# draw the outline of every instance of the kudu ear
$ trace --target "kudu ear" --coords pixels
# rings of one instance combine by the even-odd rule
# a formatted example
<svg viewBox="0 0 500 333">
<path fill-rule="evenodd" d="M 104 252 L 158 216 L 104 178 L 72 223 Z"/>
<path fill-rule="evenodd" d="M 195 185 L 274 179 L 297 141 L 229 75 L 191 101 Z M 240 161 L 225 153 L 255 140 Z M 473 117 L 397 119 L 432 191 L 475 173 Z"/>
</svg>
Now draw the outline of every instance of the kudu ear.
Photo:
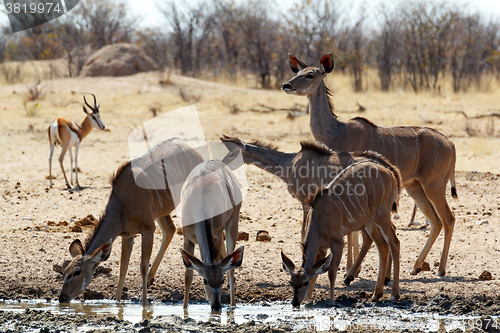
<svg viewBox="0 0 500 333">
<path fill-rule="evenodd" d="M 298 59 L 292 54 L 289 53 L 288 55 L 289 59 L 289 62 L 291 69 L 294 73 L 298 73 L 301 70 L 309 66 L 307 66 L 307 65 Z"/>
<path fill-rule="evenodd" d="M 188 253 L 182 249 L 180 249 L 183 261 L 186 268 L 190 270 L 194 270 L 198 271 L 202 269 L 203 265 L 203 263 L 193 255 L 192 255 Z"/>
<path fill-rule="evenodd" d="M 288 273 L 292 275 L 293 275 L 295 270 L 295 266 L 291 259 L 290 259 L 285 255 L 283 251 L 281 251 L 281 255 L 282 259 L 283 269 Z"/>
<path fill-rule="evenodd" d="M 334 64 L 333 55 L 330 53 L 323 55 L 321 59 L 320 58 L 320 63 L 323 68 L 324 69 L 323 74 L 330 73 L 334 68 Z"/>
<path fill-rule="evenodd" d="M 90 114 L 89 113 L 85 106 L 83 106 L 83 110 L 86 114 Z"/>
<path fill-rule="evenodd" d="M 109 241 L 94 251 L 90 256 L 90 258 L 93 262 L 98 263 L 105 261 L 108 259 L 111 251 L 112 245 L 112 240 L 110 239 Z"/>
<path fill-rule="evenodd" d="M 225 271 L 237 268 L 242 264 L 243 258 L 244 246 L 242 246 L 236 250 L 231 254 L 229 255 L 222 261 L 221 266 L 224 272 Z"/>
<path fill-rule="evenodd" d="M 308 276 L 312 277 L 321 274 L 326 273 L 329 269 L 332 261 L 333 255 L 331 252 L 327 257 L 317 262 L 310 270 L 310 272 L 308 272 Z"/>
<path fill-rule="evenodd" d="M 79 239 L 75 239 L 71 244 L 69 248 L 69 251 L 71 255 L 73 258 L 79 255 L 83 255 L 84 254 L 84 250 L 80 240 Z"/>
</svg>

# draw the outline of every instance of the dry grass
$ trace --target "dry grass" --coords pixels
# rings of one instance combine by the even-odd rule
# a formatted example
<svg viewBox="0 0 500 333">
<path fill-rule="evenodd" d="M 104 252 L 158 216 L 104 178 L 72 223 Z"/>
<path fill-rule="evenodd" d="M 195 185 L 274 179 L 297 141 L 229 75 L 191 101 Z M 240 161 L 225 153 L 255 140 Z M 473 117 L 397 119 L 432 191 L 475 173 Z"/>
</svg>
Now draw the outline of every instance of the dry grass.
<svg viewBox="0 0 500 333">
<path fill-rule="evenodd" d="M 158 73 L 150 72 L 127 77 L 71 78 L 49 80 L 51 92 L 46 100 L 37 101 L 38 107 L 33 117 L 26 117 L 20 93 L 25 90 L 26 84 L 0 86 L 0 139 L 8 144 L 14 152 L 24 146 L 33 148 L 32 160 L 38 161 L 35 167 L 45 170 L 48 151 L 46 128 L 55 117 L 64 117 L 79 122 L 84 118 L 81 106 L 81 93 L 95 93 L 101 104 L 101 118 L 111 132 L 94 131 L 86 141 L 85 146 L 91 145 L 102 150 L 103 159 L 95 168 L 104 173 L 110 174 L 129 156 L 127 142 L 128 136 L 134 128 L 151 119 L 153 106 L 157 114 L 170 111 L 193 103 L 192 98 L 183 100 L 177 87 L 182 87 L 183 92 L 195 97 L 206 139 L 217 142 L 222 133 L 248 139 L 261 139 L 278 144 L 282 150 L 296 151 L 300 140 L 312 139 L 307 116 L 296 117 L 293 121 L 286 118 L 286 114 L 282 112 L 263 114 L 249 112 L 232 114 L 230 110 L 234 106 L 242 110 L 250 108 L 256 104 L 261 103 L 278 108 L 291 107 L 296 103 L 307 104 L 305 97 L 287 95 L 280 91 L 266 91 L 239 87 L 235 84 L 226 85 L 173 75 L 169 78 L 175 85 L 161 85 L 158 81 Z M 497 108 L 500 89 L 496 87 L 488 93 L 476 92 L 465 94 L 452 94 L 442 90 L 441 94 L 433 93 L 416 94 L 404 91 L 386 93 L 372 90 L 357 94 L 352 91 L 349 77 L 334 72 L 328 76 L 327 83 L 335 93 L 334 102 L 337 110 L 353 110 L 357 108 L 356 101 L 367 108 L 364 113 L 339 113 L 339 119 L 344 121 L 356 116 L 363 116 L 382 126 L 412 125 L 433 127 L 451 138 L 457 148 L 457 170 L 470 170 L 500 172 L 500 151 L 496 148 L 500 142 L 498 136 L 498 120 L 483 120 L 474 123 L 481 132 L 480 137 L 470 137 L 466 130 L 466 122 L 462 115 L 445 113 L 450 110 L 464 110 L 470 115 L 482 114 Z M 21 173 L 26 165 L 12 157 L 12 163 L 3 163 L 0 172 Z M 10 154 L 8 147 L 0 152 L 2 158 Z M 26 128 L 33 126 L 33 131 L 28 134 Z"/>
</svg>

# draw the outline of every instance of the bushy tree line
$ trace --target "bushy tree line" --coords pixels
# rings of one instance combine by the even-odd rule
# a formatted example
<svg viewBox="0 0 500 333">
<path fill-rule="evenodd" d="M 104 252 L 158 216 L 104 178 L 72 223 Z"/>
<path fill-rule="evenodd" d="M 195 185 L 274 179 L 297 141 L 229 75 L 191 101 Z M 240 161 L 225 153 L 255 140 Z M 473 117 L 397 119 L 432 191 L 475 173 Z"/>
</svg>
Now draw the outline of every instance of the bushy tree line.
<svg viewBox="0 0 500 333">
<path fill-rule="evenodd" d="M 158 6 L 164 17 L 164 24 L 159 28 L 138 29 L 136 19 L 130 17 L 125 6 L 109 0 L 87 0 L 81 2 L 72 14 L 54 23 L 44 25 L 14 36 L 0 36 L 0 60 L 46 59 L 66 57 L 70 75 L 77 75 L 85 59 L 91 52 L 107 44 L 124 41 L 138 43 L 161 68 L 173 68 L 182 74 L 196 77 L 226 75 L 232 78 L 242 75 L 254 74 L 262 88 L 278 87 L 290 75 L 286 59 L 289 51 L 310 65 L 317 65 L 322 53 L 331 52 L 335 56 L 336 69 L 352 76 L 353 87 L 357 92 L 366 89 L 367 68 L 376 69 L 382 91 L 402 86 L 415 91 L 440 90 L 445 76 L 451 78 L 453 91 L 465 91 L 472 86 L 480 86 L 484 75 L 493 75 L 500 80 L 500 24 L 462 7 L 454 6 L 440 0 L 404 3 L 394 8 L 382 7 L 370 15 L 361 8 L 355 16 L 348 2 L 340 0 L 298 0 L 288 9 L 276 8 L 275 2 L 264 0 L 208 0 L 197 2 L 184 2 L 166 0 Z"/>
</svg>

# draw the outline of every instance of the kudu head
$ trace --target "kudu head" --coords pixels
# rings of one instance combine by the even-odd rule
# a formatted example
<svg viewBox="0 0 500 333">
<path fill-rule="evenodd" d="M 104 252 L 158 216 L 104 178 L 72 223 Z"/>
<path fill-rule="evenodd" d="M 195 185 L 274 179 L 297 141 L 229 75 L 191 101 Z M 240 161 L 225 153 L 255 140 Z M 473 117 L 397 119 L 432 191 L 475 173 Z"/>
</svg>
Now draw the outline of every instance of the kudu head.
<svg viewBox="0 0 500 333">
<path fill-rule="evenodd" d="M 284 270 L 291 275 L 290 284 L 293 289 L 293 295 L 292 306 L 299 307 L 307 295 L 309 283 L 315 276 L 323 273 L 327 272 L 330 266 L 333 257 L 331 253 L 325 258 L 319 261 L 310 268 L 296 268 L 293 262 L 281 251 L 282 262 Z"/>
<path fill-rule="evenodd" d="M 245 143 L 239 139 L 224 135 L 220 139 L 224 144 L 229 151 L 226 155 L 221 161 L 226 164 L 231 170 L 235 170 L 242 166 L 244 163 L 242 151 L 245 151 Z"/>
<path fill-rule="evenodd" d="M 84 106 L 83 105 L 83 110 L 87 115 L 91 122 L 92 127 L 98 129 L 102 130 L 106 129 L 104 124 L 100 118 L 99 107 L 100 109 L 100 103 L 96 105 L 96 98 L 94 94 L 90 94 L 93 96 L 94 100 L 94 106 L 89 105 L 84 94 L 83 96 L 85 104 L 90 108 L 92 112 L 89 113 L 86 107 Z"/>
<path fill-rule="evenodd" d="M 204 263 L 193 255 L 188 253 L 181 249 L 183 261 L 187 269 L 196 270 L 203 278 L 205 292 L 206 296 L 210 303 L 212 311 L 221 311 L 221 297 L 222 293 L 221 291 L 224 280 L 224 275 L 226 271 L 239 267 L 242 264 L 244 247 L 242 246 L 236 250 L 225 258 L 220 263 L 214 262 L 210 264 Z"/>
<path fill-rule="evenodd" d="M 320 60 L 321 68 L 307 66 L 306 64 L 298 59 L 292 54 L 288 54 L 290 67 L 293 72 L 297 75 L 285 83 L 282 84 L 282 89 L 285 93 L 305 96 L 310 95 L 318 90 L 318 88 L 327 74 L 331 72 L 334 68 L 333 54 L 324 54 Z"/>
<path fill-rule="evenodd" d="M 80 240 L 77 239 L 71 243 L 69 250 L 73 258 L 69 265 L 66 268 L 64 274 L 64 280 L 61 293 L 59 299 L 60 303 L 68 302 L 82 293 L 90 283 L 92 281 L 93 275 L 100 262 L 107 260 L 110 254 L 112 245 L 112 239 L 94 251 L 89 255 L 84 255 L 85 252 Z"/>
</svg>

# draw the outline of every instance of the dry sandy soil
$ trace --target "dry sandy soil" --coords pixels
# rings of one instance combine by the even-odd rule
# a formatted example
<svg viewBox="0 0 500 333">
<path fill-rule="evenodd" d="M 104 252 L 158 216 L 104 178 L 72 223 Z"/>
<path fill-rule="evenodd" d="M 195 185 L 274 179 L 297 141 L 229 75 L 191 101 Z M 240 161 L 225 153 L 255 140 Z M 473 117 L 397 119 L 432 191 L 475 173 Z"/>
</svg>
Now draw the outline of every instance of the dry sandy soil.
<svg viewBox="0 0 500 333">
<path fill-rule="evenodd" d="M 173 85 L 159 86 L 154 72 L 122 78 L 93 78 L 59 79 L 46 82 L 47 97 L 39 103 L 35 116 L 27 117 L 22 104 L 22 96 L 26 89 L 25 85 L 0 86 L 0 299 L 40 298 L 57 299 L 62 285 L 61 275 L 53 270 L 53 266 L 70 258 L 68 247 L 75 238 L 84 238 L 91 228 L 85 226 L 81 232 L 72 232 L 75 223 L 90 214 L 98 218 L 106 205 L 111 189 L 109 180 L 120 164 L 128 160 L 127 137 L 134 128 L 153 117 L 148 108 L 153 105 L 161 106 L 163 112 L 191 104 L 179 98 L 179 87 L 198 100 L 197 104 L 206 139 L 216 142 L 223 133 L 246 140 L 259 139 L 277 144 L 285 151 L 297 151 L 301 140 L 311 139 L 307 115 L 290 121 L 284 112 L 263 113 L 243 112 L 231 114 L 225 105 L 236 104 L 243 111 L 259 102 L 276 107 L 289 107 L 296 103 L 306 104 L 306 98 L 288 96 L 278 91 L 262 91 L 173 76 Z M 500 157 L 498 133 L 492 120 L 468 124 L 483 133 L 493 125 L 493 134 L 488 137 L 470 137 L 466 132 L 463 116 L 443 112 L 464 108 L 469 114 L 479 114 L 498 107 L 498 92 L 457 95 L 412 94 L 401 92 L 387 94 L 375 92 L 354 95 L 347 87 L 348 81 L 333 74 L 329 83 L 336 95 L 335 102 L 339 110 L 355 109 L 355 102 L 359 100 L 368 110 L 362 115 L 381 125 L 411 124 L 434 127 L 449 136 L 456 144 L 458 153 L 457 170 L 458 200 L 448 199 L 456 218 L 456 223 L 445 277 L 435 276 L 443 244 L 443 233 L 438 238 L 427 259 L 431 270 L 414 276 L 408 275 L 429 233 L 427 228 L 406 228 L 414 203 L 405 193 L 402 198 L 398 217 L 393 219 L 401 245 L 401 303 L 423 304 L 437 297 L 449 298 L 453 304 L 466 303 L 470 310 L 500 309 L 500 287 Z M 302 213 L 299 202 L 289 195 L 282 181 L 254 167 L 248 167 L 248 193 L 242 207 L 239 229 L 250 233 L 250 240 L 240 242 L 245 248 L 244 263 L 236 272 L 236 294 L 238 302 L 289 300 L 292 292 L 288 285 L 288 277 L 283 271 L 279 254 L 282 249 L 298 263 L 301 257 L 299 242 Z M 79 122 L 85 117 L 81 109 L 81 94 L 93 91 L 101 103 L 101 117 L 109 131 L 102 132 L 94 130 L 82 143 L 79 159 L 81 191 L 67 191 L 57 161 L 60 150 L 56 150 L 53 166 L 54 188 L 47 186 L 49 148 L 46 129 L 54 118 L 62 116 Z M 150 301 L 180 301 L 183 294 L 183 265 L 178 250 L 182 245 L 182 236 L 176 234 L 159 268 L 155 282 L 147 294 Z M 341 303 L 350 297 L 356 301 L 367 302 L 374 287 L 378 266 L 377 250 L 372 248 L 363 264 L 360 277 L 347 287 L 337 280 L 336 293 Z M 113 298 L 118 278 L 121 240 L 117 238 L 110 257 L 102 266 L 112 269 L 110 273 L 98 275 L 82 298 Z M 125 299 L 139 300 L 141 282 L 139 268 L 140 238 L 137 238 L 126 282 Z M 328 298 L 327 275 L 319 276 L 314 295 L 314 302 Z M 202 279 L 195 273 L 192 300 L 203 299 Z M 255 242 L 257 230 L 267 230 L 273 239 L 267 243 Z M 478 278 L 484 270 L 491 272 L 493 280 L 485 281 Z M 345 120 L 360 113 L 339 113 L 340 119 Z M 154 252 L 159 248 L 161 236 L 157 228 Z M 341 263 L 339 276 L 344 275 L 345 259 Z M 388 299 L 390 286 L 385 289 L 384 301 Z M 417 221 L 424 223 L 423 215 L 417 215 Z M 180 227 L 179 219 L 173 221 Z"/>
</svg>

